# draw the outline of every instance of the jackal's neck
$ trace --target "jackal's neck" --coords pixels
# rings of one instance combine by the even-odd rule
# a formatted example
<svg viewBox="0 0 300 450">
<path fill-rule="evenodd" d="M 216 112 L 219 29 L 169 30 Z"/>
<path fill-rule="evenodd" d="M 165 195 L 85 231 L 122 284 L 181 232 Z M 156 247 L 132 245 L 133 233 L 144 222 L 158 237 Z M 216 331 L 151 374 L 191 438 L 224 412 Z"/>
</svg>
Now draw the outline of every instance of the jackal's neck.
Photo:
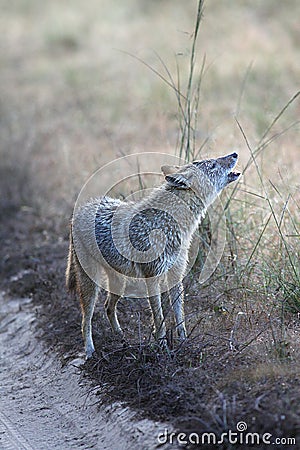
<svg viewBox="0 0 300 450">
<path fill-rule="evenodd" d="M 192 220 L 198 223 L 202 220 L 206 212 L 206 207 L 204 203 L 200 198 L 196 196 L 193 190 L 189 189 L 178 189 L 167 185 L 168 186 L 164 186 L 165 190 L 180 199 L 179 201 L 184 203 L 189 209 L 191 213 Z"/>
<path fill-rule="evenodd" d="M 188 234 L 193 233 L 205 215 L 206 212 L 206 208 L 202 200 L 194 194 L 193 190 L 177 189 L 165 184 L 159 188 L 155 189 L 150 196 L 146 198 L 142 201 L 143 205 L 142 206 L 152 207 L 163 210 L 168 212 L 180 222 L 183 231 Z"/>
</svg>

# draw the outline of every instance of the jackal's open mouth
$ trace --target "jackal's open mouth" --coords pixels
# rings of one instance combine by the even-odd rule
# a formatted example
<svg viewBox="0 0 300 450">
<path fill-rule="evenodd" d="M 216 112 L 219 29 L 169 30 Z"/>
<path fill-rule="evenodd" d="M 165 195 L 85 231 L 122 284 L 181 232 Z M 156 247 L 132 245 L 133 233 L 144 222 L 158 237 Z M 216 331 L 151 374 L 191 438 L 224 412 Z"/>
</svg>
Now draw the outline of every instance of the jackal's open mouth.
<svg viewBox="0 0 300 450">
<path fill-rule="evenodd" d="M 228 175 L 228 181 L 229 183 L 234 181 L 238 179 L 241 174 L 238 172 L 230 172 Z"/>
</svg>

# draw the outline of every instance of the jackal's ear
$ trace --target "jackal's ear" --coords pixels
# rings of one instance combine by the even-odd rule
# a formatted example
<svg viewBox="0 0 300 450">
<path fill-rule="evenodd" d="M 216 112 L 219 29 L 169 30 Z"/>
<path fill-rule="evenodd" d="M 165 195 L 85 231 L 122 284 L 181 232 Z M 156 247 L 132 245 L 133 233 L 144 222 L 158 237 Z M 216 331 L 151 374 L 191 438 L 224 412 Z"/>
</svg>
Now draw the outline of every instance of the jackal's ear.
<svg viewBox="0 0 300 450">
<path fill-rule="evenodd" d="M 191 184 L 191 180 L 187 177 L 186 177 L 184 173 L 173 173 L 175 174 L 167 175 L 165 178 L 169 185 L 182 189 L 187 189 L 191 188 L 192 182 Z"/>
<path fill-rule="evenodd" d="M 180 168 L 179 166 L 173 165 L 165 165 L 161 167 L 161 170 L 162 172 L 165 176 L 176 173 Z"/>
</svg>

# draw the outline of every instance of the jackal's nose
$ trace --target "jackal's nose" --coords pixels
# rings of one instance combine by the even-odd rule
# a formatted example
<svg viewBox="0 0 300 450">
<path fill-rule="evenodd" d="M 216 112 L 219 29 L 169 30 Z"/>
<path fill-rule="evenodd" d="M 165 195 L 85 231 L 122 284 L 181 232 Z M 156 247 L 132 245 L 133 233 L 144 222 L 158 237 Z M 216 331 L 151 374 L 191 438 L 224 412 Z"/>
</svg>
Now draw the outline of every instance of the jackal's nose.
<svg viewBox="0 0 300 450">
<path fill-rule="evenodd" d="M 235 152 L 233 152 L 233 153 L 228 156 L 235 158 L 236 160 L 238 158 L 238 154 Z"/>
</svg>

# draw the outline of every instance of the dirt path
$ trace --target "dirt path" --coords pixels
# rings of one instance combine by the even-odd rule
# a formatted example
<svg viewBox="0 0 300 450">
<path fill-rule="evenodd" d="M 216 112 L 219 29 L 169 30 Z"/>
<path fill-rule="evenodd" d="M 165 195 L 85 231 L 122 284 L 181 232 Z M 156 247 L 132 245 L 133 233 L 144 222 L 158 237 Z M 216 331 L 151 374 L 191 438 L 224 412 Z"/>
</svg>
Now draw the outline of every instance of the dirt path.
<svg viewBox="0 0 300 450">
<path fill-rule="evenodd" d="M 35 319 L 30 299 L 17 299 L 7 301 L 2 294 L 0 300 L 0 355 L 1 359 L 0 378 L 0 446 L 1 450 L 89 449 L 155 449 L 157 444 L 156 435 L 162 429 L 160 425 L 150 421 L 132 422 L 133 413 L 127 408 L 115 406 L 98 410 L 94 396 L 88 394 L 88 388 L 79 386 L 78 366 L 81 360 L 74 360 L 63 368 L 51 350 L 47 350 L 37 339 L 33 332 Z"/>
</svg>

